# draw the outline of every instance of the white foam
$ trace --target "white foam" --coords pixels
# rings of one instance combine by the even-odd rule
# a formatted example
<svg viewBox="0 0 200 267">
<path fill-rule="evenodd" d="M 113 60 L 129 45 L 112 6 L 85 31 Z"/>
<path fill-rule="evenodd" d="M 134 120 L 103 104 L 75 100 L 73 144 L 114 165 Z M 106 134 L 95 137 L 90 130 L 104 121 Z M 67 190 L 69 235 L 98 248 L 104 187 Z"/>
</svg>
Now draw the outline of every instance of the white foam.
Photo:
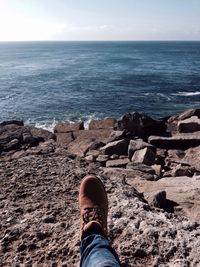
<svg viewBox="0 0 200 267">
<path fill-rule="evenodd" d="M 180 96 L 187 96 L 185 97 L 189 96 L 193 96 L 200 95 L 200 92 L 198 91 L 194 92 L 180 92 L 174 93 L 171 95 Z"/>
<path fill-rule="evenodd" d="M 52 121 L 46 122 L 35 122 L 30 119 L 29 118 L 26 122 L 25 120 L 25 125 L 32 125 L 36 127 L 37 128 L 41 128 L 47 130 L 51 132 L 53 132 L 55 127 L 57 123 L 57 122 L 54 118 Z"/>
<path fill-rule="evenodd" d="M 74 121 L 71 120 L 66 118 L 67 119 L 63 119 L 60 121 L 58 121 L 54 119 L 51 121 L 52 120 L 46 121 L 38 122 L 31 119 L 29 119 L 25 121 L 25 125 L 33 125 L 34 127 L 41 128 L 47 130 L 51 132 L 54 132 L 54 129 L 57 123 L 60 122 L 65 122 L 74 123 L 82 121 L 84 122 L 84 128 L 87 129 L 89 128 L 89 124 L 91 121 L 92 120 L 97 120 L 101 118 L 101 116 L 97 116 L 97 114 L 95 113 L 93 114 L 84 116 L 83 118 L 79 118 L 78 120 Z"/>
<path fill-rule="evenodd" d="M 53 123 L 41 123 L 37 122 L 35 125 L 35 127 L 40 128 L 47 130 L 51 132 L 53 132 L 55 127 L 57 123 L 55 119 L 51 122 Z"/>
<path fill-rule="evenodd" d="M 89 128 L 89 125 L 92 120 L 96 120 L 101 119 L 94 114 L 90 115 L 89 115 L 85 118 L 84 123 L 84 128 L 87 129 Z"/>
<path fill-rule="evenodd" d="M 156 93 L 150 92 L 152 93 L 144 93 L 145 96 L 152 96 L 152 97 L 156 96 L 166 99 L 168 101 L 172 100 L 171 99 L 169 96 L 163 93 Z"/>
</svg>

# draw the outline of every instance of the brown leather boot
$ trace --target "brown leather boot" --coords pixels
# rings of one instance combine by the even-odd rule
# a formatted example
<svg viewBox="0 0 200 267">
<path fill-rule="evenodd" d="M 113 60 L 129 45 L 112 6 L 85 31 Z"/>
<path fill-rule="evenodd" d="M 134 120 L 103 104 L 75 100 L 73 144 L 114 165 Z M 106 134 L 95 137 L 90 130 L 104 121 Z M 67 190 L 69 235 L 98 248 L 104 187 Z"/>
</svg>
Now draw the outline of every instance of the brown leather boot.
<svg viewBox="0 0 200 267">
<path fill-rule="evenodd" d="M 99 232 L 107 236 L 107 223 L 108 207 L 108 203 L 107 194 L 104 186 L 100 179 L 96 177 L 92 176 L 87 176 L 83 178 L 80 186 L 79 195 L 80 214 L 81 234 L 81 240 L 85 234 L 90 234 L 94 233 Z"/>
</svg>

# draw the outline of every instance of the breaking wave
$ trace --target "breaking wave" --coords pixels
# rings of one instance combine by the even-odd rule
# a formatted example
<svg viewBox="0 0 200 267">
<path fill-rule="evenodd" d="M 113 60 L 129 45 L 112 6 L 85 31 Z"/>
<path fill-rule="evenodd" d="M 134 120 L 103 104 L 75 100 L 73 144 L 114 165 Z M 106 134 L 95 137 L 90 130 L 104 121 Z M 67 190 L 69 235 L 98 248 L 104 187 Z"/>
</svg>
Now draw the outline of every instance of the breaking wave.
<svg viewBox="0 0 200 267">
<path fill-rule="evenodd" d="M 171 95 L 178 96 L 185 96 L 186 97 L 191 96 L 195 96 L 200 95 L 200 91 L 195 91 L 197 92 L 180 92 L 174 93 Z"/>
</svg>

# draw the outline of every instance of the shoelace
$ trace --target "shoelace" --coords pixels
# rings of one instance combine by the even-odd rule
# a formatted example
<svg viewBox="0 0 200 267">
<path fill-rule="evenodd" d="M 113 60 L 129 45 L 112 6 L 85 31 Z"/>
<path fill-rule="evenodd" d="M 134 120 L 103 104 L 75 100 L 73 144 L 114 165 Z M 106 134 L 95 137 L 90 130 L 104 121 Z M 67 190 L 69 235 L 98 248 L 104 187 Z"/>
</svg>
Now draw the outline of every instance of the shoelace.
<svg viewBox="0 0 200 267">
<path fill-rule="evenodd" d="M 97 206 L 98 207 L 86 208 L 85 208 L 82 217 L 83 215 L 83 220 L 84 224 L 87 224 L 89 222 L 95 220 L 93 221 L 98 221 L 102 226 L 102 218 L 101 209 Z"/>
</svg>

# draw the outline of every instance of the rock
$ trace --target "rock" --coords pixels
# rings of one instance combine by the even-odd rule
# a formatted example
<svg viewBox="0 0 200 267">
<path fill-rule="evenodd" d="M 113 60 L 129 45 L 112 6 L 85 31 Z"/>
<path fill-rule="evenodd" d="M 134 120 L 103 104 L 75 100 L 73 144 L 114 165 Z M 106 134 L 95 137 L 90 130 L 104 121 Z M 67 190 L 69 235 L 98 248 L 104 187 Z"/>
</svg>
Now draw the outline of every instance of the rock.
<svg viewBox="0 0 200 267">
<path fill-rule="evenodd" d="M 75 140 L 75 139 L 72 132 L 67 132 L 69 133 L 56 133 L 56 141 L 58 145 L 62 147 L 67 148 L 67 145 L 73 141 Z"/>
<path fill-rule="evenodd" d="M 124 139 L 125 135 L 125 131 L 115 130 L 117 131 L 112 131 L 109 137 L 109 142 L 118 141 L 116 140 Z"/>
<path fill-rule="evenodd" d="M 199 218 L 200 214 L 199 206 L 200 196 L 199 194 L 200 190 L 200 180 L 198 180 L 194 177 L 188 177 L 184 176 L 178 177 L 172 177 L 168 176 L 157 181 L 145 181 L 141 180 L 140 183 L 136 180 L 132 180 L 132 185 L 136 187 L 138 191 L 143 192 L 145 197 L 148 201 L 148 202 L 152 202 L 154 196 L 157 192 L 165 190 L 167 194 L 167 198 L 179 204 L 179 207 L 183 209 L 184 213 L 181 213 L 185 216 L 189 216 L 191 221 L 195 221 Z"/>
<path fill-rule="evenodd" d="M 62 122 L 64 123 L 59 123 L 55 126 L 54 131 L 54 133 L 67 133 L 73 131 L 75 131 L 84 130 L 84 126 L 83 122 L 69 123 L 71 122 Z"/>
<path fill-rule="evenodd" d="M 94 162 L 95 161 L 95 157 L 93 155 L 89 155 L 85 157 L 85 160 L 88 161 Z"/>
<path fill-rule="evenodd" d="M 162 174 L 162 166 L 160 165 L 155 164 L 150 167 L 156 172 L 154 173 L 160 178 Z"/>
<path fill-rule="evenodd" d="M 178 116 L 174 116 L 169 118 L 168 122 L 171 122 L 175 120 L 178 121 L 184 120 L 189 118 L 193 116 L 198 116 L 196 117 L 200 118 L 200 109 L 189 109 L 179 115 Z"/>
<path fill-rule="evenodd" d="M 113 167 L 105 167 L 107 168 L 103 168 L 103 175 L 105 175 L 107 176 L 116 183 L 116 182 L 120 184 L 121 183 L 127 184 L 131 185 L 136 183 L 137 185 L 138 181 L 138 180 L 153 181 L 154 181 L 154 175 L 153 175 L 149 173 L 142 172 L 141 170 L 128 169 Z M 136 180 L 137 182 L 135 182 Z"/>
<path fill-rule="evenodd" d="M 129 162 L 126 167 L 126 169 L 130 169 L 146 173 L 154 175 L 155 174 L 155 170 L 150 166 L 146 165 L 142 163 L 139 163 Z"/>
<path fill-rule="evenodd" d="M 73 137 L 74 135 L 75 140 L 68 144 L 67 149 L 69 153 L 74 154 L 81 157 L 84 157 L 90 149 L 93 150 L 92 148 L 96 146 L 94 145 L 97 143 L 106 143 L 112 129 L 101 129 L 97 130 L 82 130 L 73 132 Z"/>
<path fill-rule="evenodd" d="M 4 149 L 3 149 L 5 152 L 18 149 L 20 148 L 20 143 L 18 139 L 16 138 L 12 140 L 11 141 L 4 145 Z"/>
<path fill-rule="evenodd" d="M 4 121 L 0 123 L 0 126 L 4 126 L 12 124 L 19 126 L 24 126 L 24 124 L 22 120 L 12 120 L 8 121 Z"/>
<path fill-rule="evenodd" d="M 149 144 L 145 142 L 141 139 L 138 139 L 134 140 L 130 140 L 128 148 L 128 156 L 130 160 L 133 156 L 133 155 L 135 152 L 136 151 L 147 147 L 153 151 L 153 153 L 156 153 L 156 148 L 150 144 Z"/>
<path fill-rule="evenodd" d="M 41 128 L 37 128 L 32 126 L 25 126 L 25 129 L 29 132 L 30 132 L 33 137 L 38 138 L 42 140 L 42 138 L 44 142 L 45 141 L 52 139 L 55 140 L 56 138 L 56 136 L 51 132 L 47 130 Z"/>
<path fill-rule="evenodd" d="M 21 142 L 23 139 L 22 134 L 24 131 L 24 127 L 12 124 L 10 125 L 0 126 L 0 146 L 2 146 L 8 143 L 14 139 L 17 139 Z"/>
<path fill-rule="evenodd" d="M 156 120 L 148 116 L 143 113 L 135 112 L 131 113 L 128 113 L 123 116 L 119 121 L 118 119 L 118 126 L 119 130 L 124 130 L 128 132 L 131 132 L 133 136 L 136 136 L 142 138 L 147 138 L 151 135 L 157 135 L 162 134 L 166 132 L 167 127 L 164 121 Z"/>
<path fill-rule="evenodd" d="M 194 147 L 200 145 L 200 132 L 196 132 L 196 133 L 187 134 L 189 133 L 180 134 L 177 134 L 171 137 L 152 136 L 149 137 L 148 142 L 153 145 L 160 148 L 171 149 L 186 149 L 192 147 Z"/>
<path fill-rule="evenodd" d="M 179 149 L 178 150 L 176 149 L 171 150 L 173 149 L 169 150 L 168 149 L 167 154 L 168 158 L 172 161 L 172 160 L 175 161 L 179 161 L 184 158 L 185 154 L 185 152 L 183 150 Z"/>
<path fill-rule="evenodd" d="M 75 140 L 78 139 L 90 139 L 93 143 L 95 147 L 96 145 L 97 144 L 102 144 L 102 143 L 106 144 L 108 141 L 109 136 L 112 131 L 112 129 L 100 129 L 96 130 L 84 130 L 74 131 L 73 133 Z M 91 149 L 93 149 L 92 146 Z"/>
<path fill-rule="evenodd" d="M 100 141 L 98 142 L 99 141 L 94 141 L 90 147 L 89 149 L 92 150 L 96 150 L 100 148 L 101 147 L 105 146 L 105 143 L 104 143 Z"/>
<path fill-rule="evenodd" d="M 88 152 L 91 145 L 92 145 L 93 141 L 92 141 L 89 139 L 79 139 L 77 140 L 77 139 L 72 142 L 70 143 L 69 144 L 67 148 L 68 153 L 70 153 L 80 157 L 84 157 L 87 153 Z"/>
<path fill-rule="evenodd" d="M 110 155 L 116 154 L 119 155 L 127 155 L 128 151 L 128 149 L 129 141 L 125 139 L 121 139 L 123 140 L 120 140 L 108 143 L 106 146 L 100 148 L 100 150 L 104 152 L 105 154 Z"/>
<path fill-rule="evenodd" d="M 154 206 L 158 208 L 162 208 L 164 209 L 166 205 L 166 191 L 162 191 L 158 193 L 153 197 L 152 205 L 153 203 L 153 207 Z"/>
<path fill-rule="evenodd" d="M 126 167 L 126 165 L 131 161 L 127 158 L 123 159 L 110 160 L 106 162 L 106 167 Z"/>
<path fill-rule="evenodd" d="M 103 163 L 105 163 L 108 159 L 109 161 L 109 155 L 99 155 L 96 159 L 96 161 Z"/>
<path fill-rule="evenodd" d="M 32 136 L 33 135 L 29 132 L 25 132 L 27 133 L 22 134 L 23 138 L 23 146 L 24 144 L 26 149 L 30 147 L 37 146 L 40 142 L 44 142 L 44 138 L 39 136 L 34 136 L 36 137 Z"/>
<path fill-rule="evenodd" d="M 99 156 L 100 152 L 97 150 L 89 150 L 86 154 L 86 156 L 92 155 L 95 159 Z"/>
<path fill-rule="evenodd" d="M 198 131 L 200 131 L 200 118 L 197 117 L 197 116 L 193 116 L 187 119 L 183 120 L 182 120 L 178 122 L 178 131 L 181 133 L 190 133 Z"/>
<path fill-rule="evenodd" d="M 117 122 L 117 120 L 113 118 L 105 118 L 107 119 L 95 120 L 91 120 L 91 122 L 89 124 L 89 130 L 100 129 L 107 129 L 109 128 L 114 129 Z"/>
<path fill-rule="evenodd" d="M 19 150 L 21 151 L 16 151 L 16 152 L 12 154 L 11 159 L 18 159 L 22 157 L 26 156 L 27 152 L 23 151 L 25 150 Z"/>
<path fill-rule="evenodd" d="M 141 163 L 148 165 L 153 165 L 155 161 L 155 154 L 150 148 L 146 147 L 146 148 L 138 150 L 135 152 L 131 160 L 131 161 Z"/>
<path fill-rule="evenodd" d="M 184 176 L 192 177 L 194 175 L 195 169 L 190 167 L 183 166 L 180 164 L 179 164 L 175 167 L 174 167 L 171 173 L 171 174 L 173 177 Z"/>
<path fill-rule="evenodd" d="M 164 166 L 165 164 L 165 159 L 167 155 L 167 150 L 165 149 L 156 148 L 156 153 L 155 164 Z"/>
<path fill-rule="evenodd" d="M 196 170 L 200 172 L 200 146 L 193 148 L 191 148 L 185 151 L 185 155 L 183 159 L 184 162 L 186 162 L 192 166 L 195 167 Z"/>
<path fill-rule="evenodd" d="M 110 156 L 110 159 L 115 160 L 119 159 L 120 157 L 124 157 L 122 156 L 118 157 L 120 156 L 116 154 L 114 154 Z M 126 156 L 125 155 L 125 157 L 126 157 Z"/>
<path fill-rule="evenodd" d="M 8 124 L 4 125 L 0 125 L 0 152 L 4 151 L 17 150 L 21 148 L 25 145 L 27 147 L 33 146 L 37 146 L 39 143 L 49 139 L 54 138 L 53 134 L 45 130 L 36 128 L 31 126 L 20 126 L 17 124 Z"/>
</svg>

